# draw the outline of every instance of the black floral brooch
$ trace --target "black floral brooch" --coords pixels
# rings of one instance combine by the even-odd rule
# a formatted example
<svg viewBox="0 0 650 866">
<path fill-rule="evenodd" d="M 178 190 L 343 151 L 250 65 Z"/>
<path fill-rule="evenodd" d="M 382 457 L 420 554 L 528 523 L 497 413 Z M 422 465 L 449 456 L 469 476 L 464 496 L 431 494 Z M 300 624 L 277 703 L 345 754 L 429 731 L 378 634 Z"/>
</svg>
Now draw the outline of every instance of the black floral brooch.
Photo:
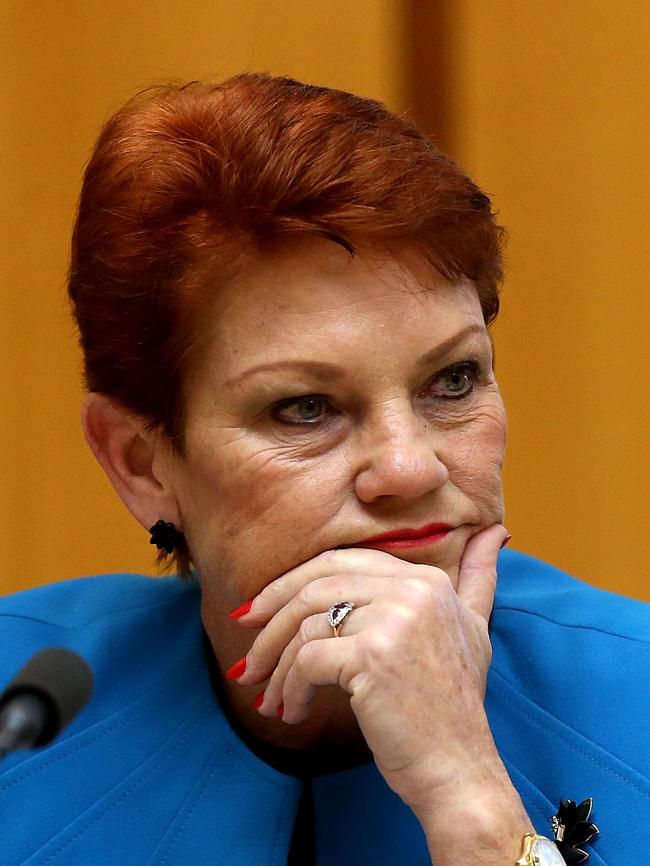
<svg viewBox="0 0 650 866">
<path fill-rule="evenodd" d="M 551 822 L 555 843 L 568 866 L 584 863 L 590 856 L 579 847 L 593 838 L 599 831 L 598 827 L 589 821 L 594 799 L 590 797 L 578 804 L 570 800 L 562 800 L 556 815 L 551 818 Z"/>
</svg>

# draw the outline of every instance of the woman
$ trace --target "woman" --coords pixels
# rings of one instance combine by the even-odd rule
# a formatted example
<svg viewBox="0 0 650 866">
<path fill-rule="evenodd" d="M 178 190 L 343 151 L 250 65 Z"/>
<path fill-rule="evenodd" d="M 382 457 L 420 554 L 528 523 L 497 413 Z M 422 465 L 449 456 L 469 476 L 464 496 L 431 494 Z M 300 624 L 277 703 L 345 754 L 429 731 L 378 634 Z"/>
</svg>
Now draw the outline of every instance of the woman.
<svg viewBox="0 0 650 866">
<path fill-rule="evenodd" d="M 3 601 L 2 670 L 13 671 L 32 652 L 49 645 L 70 646 L 89 660 L 96 678 L 94 699 L 70 731 L 47 750 L 6 760 L 0 782 L 3 863 L 82 864 L 495 864 L 579 862 L 586 847 L 595 863 L 630 864 L 639 854 L 641 817 L 648 814 L 650 787 L 645 732 L 633 722 L 647 706 L 648 619 L 645 606 L 597 591 L 521 554 L 506 551 L 500 476 L 506 433 L 505 413 L 494 376 L 488 327 L 498 310 L 502 236 L 486 196 L 413 126 L 366 99 L 264 75 L 242 75 L 222 84 L 158 87 L 131 101 L 106 124 L 86 171 L 73 244 L 70 291 L 83 347 L 88 390 L 82 418 L 88 442 L 126 506 L 185 578 L 99 577 L 19 594 Z M 592 797 L 601 835 L 594 840 L 587 808 L 564 807 L 555 826 L 559 846 L 544 840 L 560 800 Z"/>
</svg>

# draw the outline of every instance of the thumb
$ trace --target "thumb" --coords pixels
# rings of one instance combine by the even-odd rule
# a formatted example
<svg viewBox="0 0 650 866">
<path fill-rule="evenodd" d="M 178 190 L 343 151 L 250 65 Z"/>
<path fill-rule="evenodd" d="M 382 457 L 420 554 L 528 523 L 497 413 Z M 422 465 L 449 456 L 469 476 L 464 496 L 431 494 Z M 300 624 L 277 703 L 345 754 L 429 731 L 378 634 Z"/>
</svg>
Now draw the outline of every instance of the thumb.
<svg viewBox="0 0 650 866">
<path fill-rule="evenodd" d="M 470 539 L 466 546 L 460 561 L 457 594 L 467 607 L 477 613 L 487 622 L 492 611 L 497 577 L 496 563 L 500 549 L 509 536 L 504 526 L 500 524 L 494 524 L 488 528 L 479 532 Z"/>
</svg>

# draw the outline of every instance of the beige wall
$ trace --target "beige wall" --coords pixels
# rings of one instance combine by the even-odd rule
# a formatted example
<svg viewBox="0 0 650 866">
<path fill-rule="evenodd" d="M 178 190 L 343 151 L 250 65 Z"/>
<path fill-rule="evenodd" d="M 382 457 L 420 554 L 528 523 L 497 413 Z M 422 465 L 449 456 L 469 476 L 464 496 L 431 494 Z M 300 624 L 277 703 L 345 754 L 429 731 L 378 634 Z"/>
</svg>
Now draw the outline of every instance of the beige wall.
<svg viewBox="0 0 650 866">
<path fill-rule="evenodd" d="M 505 482 L 512 544 L 598 584 L 650 600 L 649 413 L 650 247 L 650 161 L 647 154 L 650 135 L 650 4 L 628 0 L 615 5 L 601 0 L 530 2 L 526 0 L 453 0 L 445 4 L 448 13 L 447 94 L 452 106 L 448 135 L 453 153 L 493 196 L 511 235 L 503 317 L 496 330 L 497 366 L 509 410 L 511 433 Z"/>
<path fill-rule="evenodd" d="M 512 234 L 503 319 L 497 330 L 498 367 L 510 412 L 511 438 L 506 483 L 513 546 L 532 552 L 599 584 L 650 599 L 647 504 L 648 243 L 645 236 L 650 214 L 647 151 L 650 6 L 640 2 L 570 4 L 521 0 L 437 0 L 446 7 L 444 68 L 451 76 L 440 86 L 451 103 L 446 113 L 451 149 L 494 197 Z M 88 452 L 79 430 L 79 359 L 63 298 L 69 233 L 83 165 L 102 120 L 136 90 L 162 78 L 221 78 L 244 69 L 265 69 L 378 97 L 399 110 L 408 107 L 409 40 L 404 25 L 407 0 L 204 2 L 120 2 L 0 0 L 2 84 L 0 88 L 0 163 L 3 167 L 0 311 L 0 519 L 4 554 L 0 572 L 0 592 L 71 576 L 115 569 L 153 570 L 147 536 L 126 513 Z"/>
</svg>

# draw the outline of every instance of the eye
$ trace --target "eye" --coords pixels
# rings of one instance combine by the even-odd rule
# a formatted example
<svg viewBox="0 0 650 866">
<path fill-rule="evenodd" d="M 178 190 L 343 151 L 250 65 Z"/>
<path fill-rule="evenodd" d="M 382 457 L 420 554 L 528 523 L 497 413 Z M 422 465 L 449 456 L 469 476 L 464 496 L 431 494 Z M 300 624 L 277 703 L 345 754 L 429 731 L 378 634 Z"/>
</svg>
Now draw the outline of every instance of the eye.
<svg viewBox="0 0 650 866">
<path fill-rule="evenodd" d="M 272 410 L 272 416 L 283 423 L 296 424 L 312 424 L 321 421 L 326 414 L 329 407 L 326 398 L 320 395 L 307 395 L 295 398 L 290 398 L 279 403 Z"/>
<path fill-rule="evenodd" d="M 465 361 L 446 368 L 437 375 L 433 381 L 430 390 L 438 397 L 445 399 L 458 399 L 468 396 L 472 393 L 475 383 L 480 371 L 478 363 L 474 361 Z"/>
</svg>

